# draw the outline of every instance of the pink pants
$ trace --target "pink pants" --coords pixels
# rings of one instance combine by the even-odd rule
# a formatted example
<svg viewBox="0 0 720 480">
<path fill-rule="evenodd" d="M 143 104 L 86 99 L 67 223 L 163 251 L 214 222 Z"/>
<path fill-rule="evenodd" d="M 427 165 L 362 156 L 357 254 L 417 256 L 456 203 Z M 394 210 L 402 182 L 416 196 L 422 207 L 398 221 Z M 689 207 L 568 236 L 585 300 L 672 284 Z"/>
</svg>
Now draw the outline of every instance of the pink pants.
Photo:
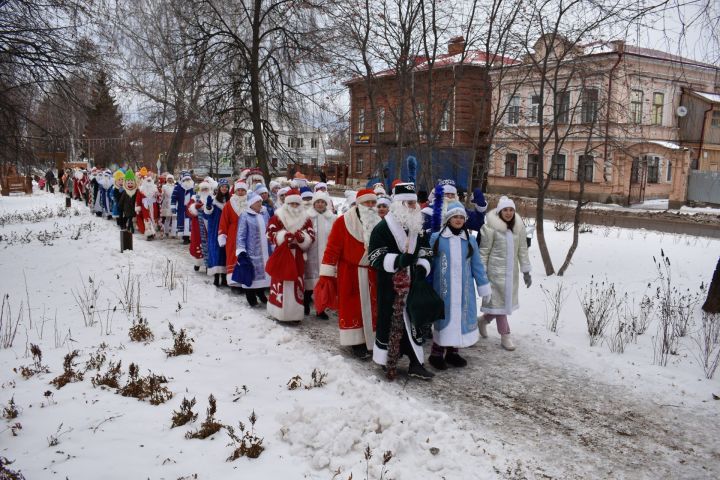
<svg viewBox="0 0 720 480">
<path fill-rule="evenodd" d="M 484 314 L 483 317 L 489 324 L 494 318 L 496 321 L 497 329 L 499 334 L 503 335 L 510 334 L 509 324 L 508 322 L 507 315 Z"/>
</svg>

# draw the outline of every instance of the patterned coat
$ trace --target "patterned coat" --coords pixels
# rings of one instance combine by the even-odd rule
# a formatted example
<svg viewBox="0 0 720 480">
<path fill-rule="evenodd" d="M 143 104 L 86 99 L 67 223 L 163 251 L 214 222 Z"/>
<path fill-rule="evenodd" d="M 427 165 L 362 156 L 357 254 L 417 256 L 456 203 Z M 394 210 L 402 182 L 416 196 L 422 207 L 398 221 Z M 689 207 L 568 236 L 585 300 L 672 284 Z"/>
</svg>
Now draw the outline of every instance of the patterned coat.
<svg viewBox="0 0 720 480">
<path fill-rule="evenodd" d="M 267 226 L 270 219 L 269 215 L 264 207 L 259 214 L 249 208 L 239 216 L 236 247 L 236 256 L 243 252 L 247 253 L 253 265 L 254 275 L 254 279 L 251 285 L 243 285 L 243 287 L 254 289 L 261 288 L 266 288 L 270 286 L 270 277 L 265 270 L 265 266 L 272 251 L 272 246 L 266 235 Z"/>
<path fill-rule="evenodd" d="M 201 214 L 206 230 L 206 256 L 205 256 L 208 275 L 221 274 L 227 272 L 227 261 L 226 248 L 219 245 L 218 240 L 218 233 L 222 215 L 227 203 L 218 201 L 216 197 L 212 201 L 205 204 Z"/>
</svg>

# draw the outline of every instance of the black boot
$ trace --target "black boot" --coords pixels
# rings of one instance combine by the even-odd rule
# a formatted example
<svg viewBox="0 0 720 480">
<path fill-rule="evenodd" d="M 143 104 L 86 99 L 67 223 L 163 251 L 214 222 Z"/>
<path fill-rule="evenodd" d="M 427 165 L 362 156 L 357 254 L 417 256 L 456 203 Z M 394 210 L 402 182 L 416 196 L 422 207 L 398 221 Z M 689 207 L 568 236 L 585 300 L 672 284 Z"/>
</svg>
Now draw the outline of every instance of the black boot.
<svg viewBox="0 0 720 480">
<path fill-rule="evenodd" d="M 185 245 L 190 244 L 190 237 L 187 236 L 183 236 L 183 244 Z"/>
<path fill-rule="evenodd" d="M 310 313 L 310 306 L 312 299 L 312 291 L 304 291 L 304 315 L 308 316 Z"/>
<path fill-rule="evenodd" d="M 448 366 L 446 359 L 441 356 L 437 355 L 429 355 L 428 361 L 435 369 L 440 370 L 447 370 Z"/>
<path fill-rule="evenodd" d="M 194 271 L 196 271 L 196 272 L 200 270 L 200 266 L 199 265 L 195 265 L 194 267 Z"/>
<path fill-rule="evenodd" d="M 264 289 L 257 289 L 257 295 L 259 299 L 263 304 L 267 304 L 268 300 L 265 294 Z"/>
<path fill-rule="evenodd" d="M 325 311 L 321 312 L 316 314 L 317 318 L 323 320 L 328 320 L 329 318 L 329 317 Z"/>
<path fill-rule="evenodd" d="M 456 352 L 448 352 L 445 357 L 445 362 L 449 365 L 460 368 L 467 366 L 467 360 L 462 357 Z"/>
<path fill-rule="evenodd" d="M 250 307 L 254 307 L 258 305 L 258 302 L 256 294 L 254 289 L 246 289 L 245 292 L 246 298 Z"/>
<path fill-rule="evenodd" d="M 213 281 L 214 286 L 219 287 L 220 285 L 220 274 L 214 274 L 214 283 Z"/>
<path fill-rule="evenodd" d="M 362 345 L 353 345 L 352 347 L 353 355 L 357 358 L 363 360 L 369 358 L 370 353 L 367 348 L 365 344 L 360 344 Z"/>
<path fill-rule="evenodd" d="M 221 286 L 225 286 L 226 287 L 228 286 L 227 279 L 227 274 L 220 274 L 221 284 Z"/>
<path fill-rule="evenodd" d="M 408 376 L 412 377 L 427 381 L 430 381 L 435 375 L 431 372 L 424 368 L 422 364 L 412 362 L 408 369 Z"/>
</svg>

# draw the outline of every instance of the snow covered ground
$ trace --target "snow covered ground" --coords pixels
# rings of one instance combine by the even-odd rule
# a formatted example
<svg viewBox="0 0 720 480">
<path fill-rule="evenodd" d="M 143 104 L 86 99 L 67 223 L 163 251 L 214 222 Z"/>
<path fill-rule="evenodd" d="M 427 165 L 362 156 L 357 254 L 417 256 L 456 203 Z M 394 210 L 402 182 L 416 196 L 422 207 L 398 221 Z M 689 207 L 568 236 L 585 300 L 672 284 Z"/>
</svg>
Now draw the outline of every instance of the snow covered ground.
<svg viewBox="0 0 720 480">
<path fill-rule="evenodd" d="M 544 277 L 537 246 L 530 248 L 535 284 L 520 292 L 520 310 L 509 320 L 519 350 L 504 352 L 491 325 L 490 338 L 467 350 L 470 368 L 439 373 L 431 384 L 402 379 L 390 385 L 372 364 L 354 361 L 338 346 L 336 325 L 309 317 L 300 328 L 280 325 L 267 318 L 263 309 L 248 309 L 244 297 L 214 288 L 209 277 L 193 271 L 187 249 L 176 240 L 148 242 L 135 236 L 135 250 L 119 253 L 119 234 L 113 222 L 98 219 L 75 203 L 69 215 L 57 216 L 65 202 L 61 195 L 0 198 L 0 292 L 12 308 L 13 323 L 24 308 L 13 347 L 0 350 L 0 405 L 5 408 L 12 397 L 20 413 L 0 426 L 0 455 L 16 461 L 9 467 L 31 478 L 163 478 L 310 478 L 315 479 L 380 478 L 384 451 L 393 451 L 384 478 L 718 478 L 720 451 L 716 438 L 719 404 L 711 395 L 720 392 L 720 373 L 712 380 L 705 379 L 691 335 L 681 339 L 680 348 L 664 368 L 653 364 L 654 324 L 621 354 L 611 353 L 606 340 L 590 348 L 579 298 L 592 277 L 614 283 L 617 291 L 638 303 L 644 293 L 653 294 L 658 273 L 652 261 L 662 250 L 670 258 L 675 285 L 694 291 L 710 279 L 720 248 L 720 240 L 604 227 L 583 235 L 573 263 L 565 277 Z M 79 371 L 104 342 L 107 361 L 122 361 L 124 386 L 130 363 L 166 377 L 173 399 L 156 406 L 91 385 L 97 371 L 87 370 L 84 380 L 57 389 L 48 383 L 62 372 L 63 356 L 77 348 Z M 233 449 L 224 430 L 204 440 L 183 438 L 203 422 L 210 393 L 217 397 L 217 421 L 236 427 L 256 412 L 255 430 L 266 449 L 259 458 L 226 461 Z M 133 314 L 123 312 L 123 281 L 140 280 L 140 310 L 156 337 L 149 343 L 130 342 L 127 334 Z M 568 292 L 556 335 L 546 329 L 546 299 L 540 287 L 552 290 L 562 281 Z M 98 292 L 96 325 L 86 326 L 75 298 L 91 278 Z M 169 357 L 162 350 L 173 346 L 168 321 L 194 338 L 192 355 Z M 25 379 L 14 369 L 31 364 L 30 343 L 39 345 L 50 371 Z M 548 222 L 547 239 L 557 269 L 571 240 L 571 232 L 555 232 Z M 184 398 L 196 399 L 197 421 L 171 429 L 171 416 Z M 314 368 L 327 374 L 327 386 L 289 390 L 287 382 L 298 374 L 309 385 Z M 168 285 L 168 265 L 176 270 L 176 285 Z M 7 215 L 34 212 L 43 219 Z M 363 452 L 368 445 L 374 454 L 367 463 Z"/>
</svg>

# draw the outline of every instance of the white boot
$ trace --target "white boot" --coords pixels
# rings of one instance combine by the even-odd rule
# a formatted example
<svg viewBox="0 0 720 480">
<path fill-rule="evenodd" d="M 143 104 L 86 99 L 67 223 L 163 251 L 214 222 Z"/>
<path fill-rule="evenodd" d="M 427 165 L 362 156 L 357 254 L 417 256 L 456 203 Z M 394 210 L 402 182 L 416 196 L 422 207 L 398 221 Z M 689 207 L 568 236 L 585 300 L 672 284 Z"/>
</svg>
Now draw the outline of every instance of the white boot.
<svg viewBox="0 0 720 480">
<path fill-rule="evenodd" d="M 479 333 L 482 338 L 488 338 L 487 328 L 488 322 L 485 320 L 484 315 L 481 315 L 477 320 L 478 323 Z"/>
<path fill-rule="evenodd" d="M 501 344 L 503 348 L 509 351 L 511 351 L 515 350 L 515 346 L 512 341 L 510 334 L 501 334 Z"/>
</svg>

